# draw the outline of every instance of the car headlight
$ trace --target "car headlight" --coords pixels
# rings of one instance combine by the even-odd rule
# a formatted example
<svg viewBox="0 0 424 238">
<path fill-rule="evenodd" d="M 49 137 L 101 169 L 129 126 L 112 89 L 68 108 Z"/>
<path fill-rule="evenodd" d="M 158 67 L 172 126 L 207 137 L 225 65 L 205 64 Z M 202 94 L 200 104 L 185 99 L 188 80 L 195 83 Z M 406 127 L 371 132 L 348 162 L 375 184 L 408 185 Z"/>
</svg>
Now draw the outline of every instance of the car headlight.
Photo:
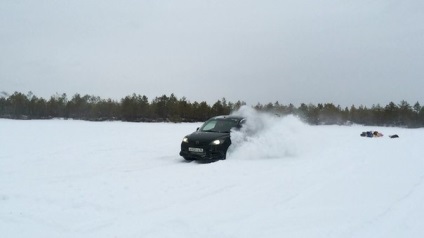
<svg viewBox="0 0 424 238">
<path fill-rule="evenodd" d="M 210 144 L 215 145 L 219 145 L 223 143 L 223 140 L 220 140 L 219 139 L 212 141 L 212 143 Z"/>
<path fill-rule="evenodd" d="M 188 138 L 186 137 L 184 137 L 182 141 L 185 143 L 188 143 Z"/>
</svg>

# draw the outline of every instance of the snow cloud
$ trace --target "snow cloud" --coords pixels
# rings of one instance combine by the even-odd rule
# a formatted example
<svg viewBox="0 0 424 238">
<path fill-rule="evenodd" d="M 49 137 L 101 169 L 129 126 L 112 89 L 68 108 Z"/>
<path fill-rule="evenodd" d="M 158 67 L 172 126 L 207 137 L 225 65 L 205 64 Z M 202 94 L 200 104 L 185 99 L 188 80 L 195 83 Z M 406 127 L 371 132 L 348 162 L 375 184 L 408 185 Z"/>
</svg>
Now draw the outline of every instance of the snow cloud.
<svg viewBox="0 0 424 238">
<path fill-rule="evenodd" d="M 282 117 L 268 113 L 264 113 L 258 112 L 248 106 L 242 108 L 233 114 L 245 116 L 247 118 L 246 123 L 241 130 L 232 132 L 232 144 L 230 148 L 228 156 L 232 159 L 246 159 L 269 158 L 273 158 L 296 157 L 300 152 L 299 148 L 302 148 L 307 132 L 308 125 L 304 124 L 300 119 L 292 115 L 288 116 Z"/>
</svg>

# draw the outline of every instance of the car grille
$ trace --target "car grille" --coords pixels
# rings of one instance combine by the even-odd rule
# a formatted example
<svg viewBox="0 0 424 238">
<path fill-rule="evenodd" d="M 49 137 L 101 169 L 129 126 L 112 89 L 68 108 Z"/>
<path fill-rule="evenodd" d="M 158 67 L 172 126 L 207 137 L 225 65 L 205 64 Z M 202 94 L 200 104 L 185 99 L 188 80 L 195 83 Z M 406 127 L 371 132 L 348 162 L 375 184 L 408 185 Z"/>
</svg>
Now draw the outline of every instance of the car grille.
<svg viewBox="0 0 424 238">
<path fill-rule="evenodd" d="M 208 142 L 196 141 L 190 141 L 189 146 L 198 147 L 200 147 L 209 145 L 209 144 Z"/>
</svg>

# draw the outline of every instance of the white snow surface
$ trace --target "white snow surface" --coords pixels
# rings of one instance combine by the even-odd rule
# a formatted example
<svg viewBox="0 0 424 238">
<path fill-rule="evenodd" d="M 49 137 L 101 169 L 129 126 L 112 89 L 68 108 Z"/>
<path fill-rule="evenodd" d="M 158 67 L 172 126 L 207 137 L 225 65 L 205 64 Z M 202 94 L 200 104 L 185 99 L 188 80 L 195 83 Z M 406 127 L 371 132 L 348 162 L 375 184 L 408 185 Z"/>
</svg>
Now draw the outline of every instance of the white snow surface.
<svg viewBox="0 0 424 238">
<path fill-rule="evenodd" d="M 23 121 L 0 119 L 0 237 L 100 237 L 196 237 L 226 238 L 235 237 L 356 237 L 361 238 L 424 237 L 424 160 L 423 151 L 424 129 L 413 129 L 354 126 L 308 126 L 293 116 L 275 117 L 247 112 L 241 112 L 248 117 L 247 129 L 232 134 L 233 144 L 226 160 L 210 163 L 186 162 L 179 155 L 181 139 L 196 129 L 202 123 L 156 123 L 92 122 L 60 119 Z M 360 132 L 377 129 L 385 135 L 381 138 L 362 138 Z M 389 139 L 388 134 L 399 134 L 399 139 Z"/>
</svg>

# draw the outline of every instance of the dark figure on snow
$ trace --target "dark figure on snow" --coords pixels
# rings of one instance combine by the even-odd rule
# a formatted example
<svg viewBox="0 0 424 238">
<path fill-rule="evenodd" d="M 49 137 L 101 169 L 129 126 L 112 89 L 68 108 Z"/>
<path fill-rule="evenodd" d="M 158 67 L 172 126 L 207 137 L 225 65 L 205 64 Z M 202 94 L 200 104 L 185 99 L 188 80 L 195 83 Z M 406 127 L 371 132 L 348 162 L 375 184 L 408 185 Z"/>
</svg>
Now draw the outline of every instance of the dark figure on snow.
<svg viewBox="0 0 424 238">
<path fill-rule="evenodd" d="M 363 137 L 382 137 L 383 135 L 383 134 L 377 131 L 369 131 L 365 132 L 361 132 L 363 133 L 359 134 Z"/>
</svg>

